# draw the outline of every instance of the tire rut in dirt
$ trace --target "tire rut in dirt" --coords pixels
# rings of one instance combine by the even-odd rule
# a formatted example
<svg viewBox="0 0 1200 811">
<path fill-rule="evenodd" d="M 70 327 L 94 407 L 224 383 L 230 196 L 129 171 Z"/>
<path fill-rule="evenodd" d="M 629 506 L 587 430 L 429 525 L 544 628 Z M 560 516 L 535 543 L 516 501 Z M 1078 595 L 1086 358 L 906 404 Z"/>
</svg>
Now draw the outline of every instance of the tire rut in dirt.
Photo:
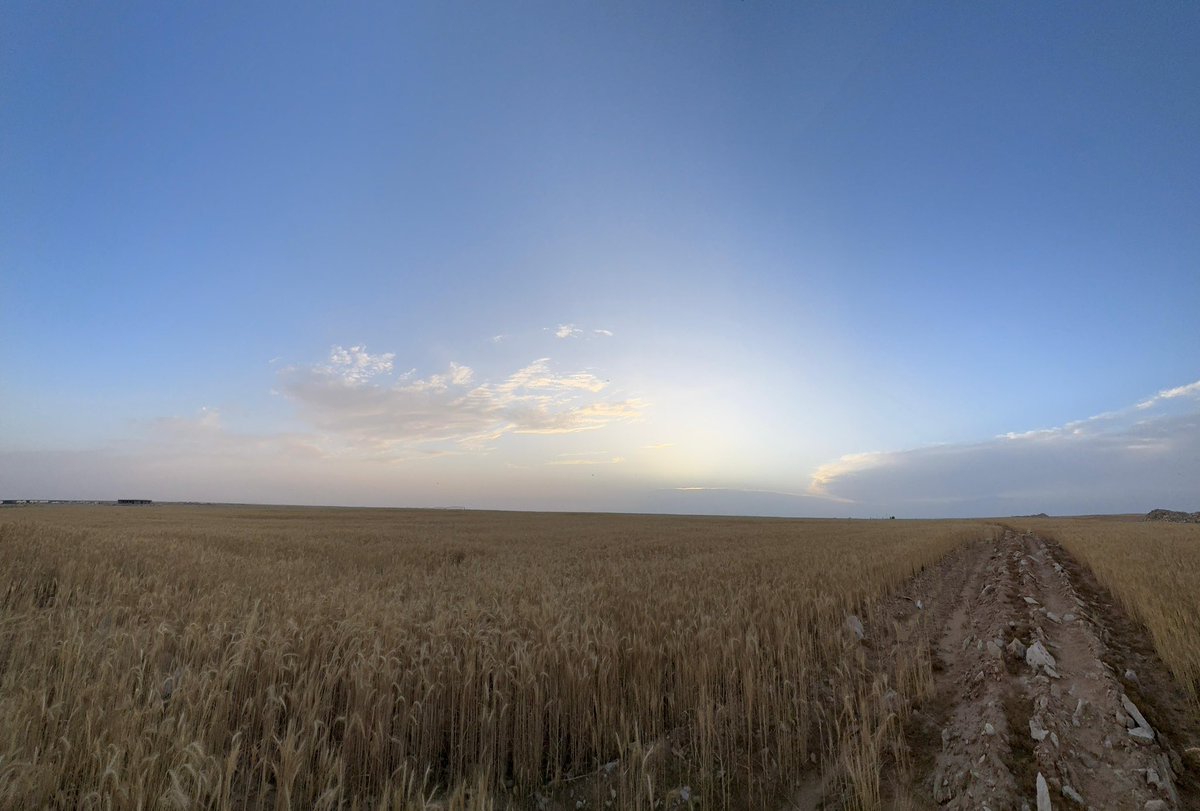
<svg viewBox="0 0 1200 811">
<path fill-rule="evenodd" d="M 1080 564 L 1055 541 L 1046 541 L 1045 545 L 1053 561 L 1065 570 L 1081 603 L 1082 613 L 1090 622 L 1102 646 L 1100 658 L 1105 668 L 1147 720 L 1156 733 L 1155 743 L 1170 768 L 1161 771 L 1174 774 L 1179 808 L 1200 811 L 1200 714 L 1186 692 L 1174 678 L 1155 650 L 1149 632 L 1118 607 L 1118 603 L 1099 583 L 1091 571 Z"/>
<path fill-rule="evenodd" d="M 1032 587 L 1026 602 L 1031 630 L 1027 645 L 1039 642 L 1053 659 L 1053 664 L 1030 669 L 1020 678 L 1033 705 L 1029 734 L 1036 739 L 1035 759 L 1053 794 L 1067 805 L 1140 809 L 1157 800 L 1175 808 L 1179 800 L 1169 759 L 1151 732 L 1132 723 L 1131 702 L 1112 670 L 1104 663 L 1105 649 L 1099 628 L 1085 610 L 1086 604 L 1075 590 L 1068 570 L 1054 557 L 1043 539 L 1027 534 L 1011 536 L 1022 572 L 1022 583 Z"/>
<path fill-rule="evenodd" d="M 1072 578 L 1082 570 L 1061 549 L 1033 535 L 1009 532 L 1000 540 L 972 545 L 969 551 L 944 561 L 937 576 L 954 584 L 930 602 L 926 627 L 935 655 L 935 696 L 918 709 L 908 727 L 913 772 L 895 794 L 893 806 L 911 808 L 1035 808 L 1038 774 L 1046 781 L 1055 808 L 1195 808 L 1189 782 L 1178 782 L 1179 757 L 1162 731 L 1141 726 L 1128 706 L 1142 699 L 1134 689 L 1126 690 L 1112 664 L 1104 619 L 1076 589 Z M 1156 711 L 1151 718 L 1167 718 Z"/>
</svg>

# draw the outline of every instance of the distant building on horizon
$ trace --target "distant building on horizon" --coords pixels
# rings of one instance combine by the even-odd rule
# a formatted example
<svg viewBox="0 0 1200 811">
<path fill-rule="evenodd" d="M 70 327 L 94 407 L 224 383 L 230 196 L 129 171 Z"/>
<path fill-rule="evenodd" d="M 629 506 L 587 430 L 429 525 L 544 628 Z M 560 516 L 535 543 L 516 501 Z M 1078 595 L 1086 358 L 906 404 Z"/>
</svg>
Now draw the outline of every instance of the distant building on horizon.
<svg viewBox="0 0 1200 811">
<path fill-rule="evenodd" d="M 149 499 L 117 499 L 116 503 L 119 505 L 148 505 L 154 503 Z"/>
</svg>

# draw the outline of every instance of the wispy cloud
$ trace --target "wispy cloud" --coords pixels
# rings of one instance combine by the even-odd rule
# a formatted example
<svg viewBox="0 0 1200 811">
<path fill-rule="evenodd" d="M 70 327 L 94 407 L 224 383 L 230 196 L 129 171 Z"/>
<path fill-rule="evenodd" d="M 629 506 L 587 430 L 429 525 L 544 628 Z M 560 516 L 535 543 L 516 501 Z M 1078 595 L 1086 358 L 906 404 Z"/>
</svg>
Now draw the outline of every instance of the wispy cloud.
<svg viewBox="0 0 1200 811">
<path fill-rule="evenodd" d="M 816 468 L 807 492 L 856 504 L 941 513 L 968 514 L 1007 514 L 1013 512 L 1073 512 L 1143 510 L 1159 504 L 1194 500 L 1196 482 L 1200 480 L 1200 381 L 1163 391 L 1135 405 L 1053 427 L 1010 433 L 978 443 L 948 444 L 899 451 L 850 454 Z"/>
<path fill-rule="evenodd" d="M 329 364 L 324 368 L 328 373 L 339 376 L 350 382 L 362 382 L 379 375 L 393 371 L 394 353 L 388 353 L 372 355 L 367 351 L 365 346 L 353 346 L 348 349 L 336 345 L 331 351 Z"/>
<path fill-rule="evenodd" d="M 597 337 L 614 337 L 613 331 L 602 328 L 593 328 L 589 330 L 572 323 L 561 323 L 554 330 L 555 338 L 564 339 L 581 338 L 588 334 Z"/>
<path fill-rule="evenodd" d="M 519 390 L 577 390 L 598 393 L 608 385 L 590 372 L 578 372 L 567 374 L 555 374 L 550 371 L 550 358 L 542 358 L 536 360 L 511 375 L 502 383 L 497 386 L 497 390 L 507 393 L 512 393 Z"/>
<path fill-rule="evenodd" d="M 636 398 L 607 398 L 602 395 L 608 384 L 588 371 L 561 373 L 554 370 L 548 358 L 538 359 L 499 380 L 478 382 L 472 368 L 452 362 L 444 371 L 421 378 L 383 380 L 393 364 L 395 354 L 369 355 L 362 346 L 347 350 L 335 346 L 328 363 L 289 367 L 280 372 L 278 390 L 296 405 L 302 420 L 312 426 L 328 444 L 339 446 L 345 451 L 385 455 L 417 445 L 448 443 L 464 448 L 480 448 L 506 434 L 554 434 L 594 430 L 640 417 L 645 404 Z"/>
<path fill-rule="evenodd" d="M 1162 390 L 1155 395 L 1137 404 L 1135 408 L 1139 410 L 1146 410 L 1165 400 L 1170 400 L 1183 397 L 1192 397 L 1200 395 L 1200 380 L 1189 384 L 1169 389 Z"/>
<path fill-rule="evenodd" d="M 365 346 L 333 347 L 327 357 L 315 363 L 287 366 L 275 372 L 275 391 L 295 407 L 288 430 L 256 432 L 228 423 L 219 408 L 204 408 L 191 415 L 166 417 L 139 423 L 140 432 L 110 449 L 22 452 L 0 449 L 0 492 L 35 498 L 112 498 L 118 496 L 183 499 L 363 504 L 433 504 L 479 497 L 479 485 L 432 473 L 427 465 L 454 465 L 452 458 L 489 453 L 502 436 L 574 434 L 642 419 L 646 403 L 615 391 L 590 371 L 560 370 L 546 357 L 490 380 L 466 364 L 452 363 L 434 373 L 396 372 L 395 353 L 371 353 Z M 493 464 L 526 470 L 538 483 L 525 486 L 508 476 L 487 485 L 498 505 L 530 507 L 587 503 L 565 501 L 566 477 L 541 464 L 522 466 L 497 455 Z M 563 465 L 585 460 L 616 466 L 624 458 L 605 451 L 602 457 L 557 457 Z M 593 486 L 584 495 L 597 497 Z M 474 459 L 466 467 L 479 470 Z"/>
<path fill-rule="evenodd" d="M 502 342 L 508 337 L 504 334 L 498 334 L 489 338 L 488 341 L 493 344 L 497 344 Z"/>
</svg>

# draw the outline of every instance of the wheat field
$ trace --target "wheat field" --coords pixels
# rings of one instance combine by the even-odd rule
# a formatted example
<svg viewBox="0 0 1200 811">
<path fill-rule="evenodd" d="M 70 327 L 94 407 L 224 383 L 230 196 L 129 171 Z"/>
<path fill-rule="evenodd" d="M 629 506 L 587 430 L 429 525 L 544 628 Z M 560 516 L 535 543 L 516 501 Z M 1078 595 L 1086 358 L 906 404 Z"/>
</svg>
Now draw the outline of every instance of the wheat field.
<svg viewBox="0 0 1200 811">
<path fill-rule="evenodd" d="M 40 506 L 0 512 L 0 808 L 107 808 L 731 808 L 784 806 L 804 775 L 830 774 L 853 807 L 878 803 L 879 772 L 906 708 L 930 688 L 928 652 L 920 648 L 871 668 L 846 624 L 849 613 L 871 625 L 874 600 L 960 543 L 996 530 L 971 522 L 809 521 L 428 511 L 188 507 Z"/>
</svg>

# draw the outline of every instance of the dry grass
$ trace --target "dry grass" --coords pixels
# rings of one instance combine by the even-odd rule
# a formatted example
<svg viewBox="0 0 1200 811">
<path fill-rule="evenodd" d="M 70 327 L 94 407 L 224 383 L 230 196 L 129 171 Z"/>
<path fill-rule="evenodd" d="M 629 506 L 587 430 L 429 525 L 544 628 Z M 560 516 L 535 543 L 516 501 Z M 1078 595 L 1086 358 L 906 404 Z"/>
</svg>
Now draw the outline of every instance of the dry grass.
<svg viewBox="0 0 1200 811">
<path fill-rule="evenodd" d="M 844 625 L 851 611 L 871 625 L 873 601 L 962 541 L 992 532 L 985 524 L 961 522 L 835 522 L 488 513 L 160 507 L 33 507 L 0 511 L 0 808 L 487 808 L 542 807 L 693 808 L 781 807 L 817 771 L 839 781 L 850 807 L 878 806 L 880 765 L 893 757 L 906 708 L 931 685 L 926 650 L 871 665 Z"/>
<path fill-rule="evenodd" d="M 1125 610 L 1145 626 L 1159 655 L 1194 701 L 1200 703 L 1200 525 L 1097 518 L 1090 519 L 1040 520 L 1019 522 L 1039 534 L 1059 540 L 1077 560 L 1090 568 L 1100 581 L 1120 602 Z"/>
</svg>

